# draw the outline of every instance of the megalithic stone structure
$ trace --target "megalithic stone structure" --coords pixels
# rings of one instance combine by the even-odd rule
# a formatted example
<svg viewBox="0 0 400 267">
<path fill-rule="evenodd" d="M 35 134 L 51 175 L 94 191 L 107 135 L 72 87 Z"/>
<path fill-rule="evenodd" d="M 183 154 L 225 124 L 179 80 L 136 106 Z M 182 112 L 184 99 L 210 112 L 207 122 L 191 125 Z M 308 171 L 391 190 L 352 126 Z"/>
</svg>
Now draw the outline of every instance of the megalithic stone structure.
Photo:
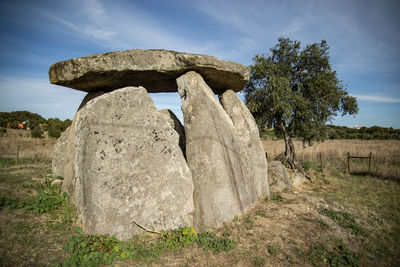
<svg viewBox="0 0 400 267">
<path fill-rule="evenodd" d="M 267 163 L 264 149 L 260 139 L 258 128 L 254 118 L 248 109 L 239 98 L 232 90 L 226 90 L 220 97 L 220 101 L 223 107 L 232 120 L 233 123 L 241 141 L 248 155 L 250 172 L 250 180 L 253 186 L 253 191 L 254 201 L 269 195 L 269 189 Z"/>
<path fill-rule="evenodd" d="M 228 221 L 247 210 L 253 203 L 253 197 L 252 183 L 249 171 L 249 160 L 243 145 L 228 114 L 224 110 L 200 74 L 193 72 L 189 72 L 177 79 L 179 93 L 181 98 L 185 124 L 187 161 L 192 172 L 193 181 L 195 186 L 194 195 L 195 206 L 194 217 L 195 228 L 206 229 L 210 227 L 220 226 L 223 222 Z"/>
<path fill-rule="evenodd" d="M 254 119 L 234 93 L 241 90 L 249 78 L 249 68 L 238 63 L 226 61 L 210 56 L 163 50 L 129 50 L 95 55 L 63 61 L 52 65 L 49 70 L 50 82 L 88 92 L 77 112 L 71 125 L 62 135 L 56 144 L 53 162 L 53 173 L 64 177 L 63 190 L 69 193 L 71 201 L 77 208 L 80 222 L 84 230 L 90 233 L 111 234 L 121 239 L 126 239 L 146 228 L 158 230 L 165 230 L 194 224 L 197 229 L 206 229 L 216 227 L 249 209 L 255 202 L 269 194 L 266 174 L 261 169 L 267 170 L 267 162 L 260 157 L 261 152 Z M 148 92 L 177 92 L 181 95 L 185 126 L 180 125 L 175 115 L 170 111 L 157 112 Z M 222 95 L 220 104 L 214 94 Z"/>
</svg>

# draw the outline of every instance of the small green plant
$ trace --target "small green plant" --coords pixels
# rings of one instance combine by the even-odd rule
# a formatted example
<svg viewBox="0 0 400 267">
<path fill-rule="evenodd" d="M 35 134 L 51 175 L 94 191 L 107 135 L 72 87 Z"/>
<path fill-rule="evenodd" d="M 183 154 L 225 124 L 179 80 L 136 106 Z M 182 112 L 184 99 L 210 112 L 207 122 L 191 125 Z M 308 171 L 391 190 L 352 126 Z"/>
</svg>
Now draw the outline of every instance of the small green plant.
<svg viewBox="0 0 400 267">
<path fill-rule="evenodd" d="M 68 197 L 66 193 L 61 194 L 61 185 L 51 185 L 51 180 L 47 179 L 43 184 L 38 183 L 36 186 L 37 195 L 35 197 L 27 199 L 12 198 L 8 198 L 4 197 L 0 198 L 0 210 L 4 208 L 4 209 L 9 210 L 19 209 L 32 210 L 35 214 L 44 213 L 56 209 L 61 205 L 67 201 Z"/>
<path fill-rule="evenodd" d="M 260 216 L 261 217 L 267 217 L 266 212 L 264 210 L 260 210 L 260 209 L 256 211 L 256 215 Z"/>
<path fill-rule="evenodd" d="M 271 255 L 275 255 L 275 256 L 279 254 L 280 254 L 281 249 L 279 245 L 280 244 L 274 243 L 270 244 L 268 246 L 268 251 Z"/>
<path fill-rule="evenodd" d="M 243 223 L 246 229 L 250 229 L 254 227 L 255 219 L 255 217 L 250 215 L 249 215 L 245 217 L 244 216 Z"/>
<path fill-rule="evenodd" d="M 348 213 L 343 211 L 336 211 L 332 209 L 328 209 L 322 208 L 317 211 L 321 214 L 332 219 L 342 227 L 351 230 L 353 234 L 366 236 L 367 234 L 366 230 L 356 223 L 354 215 Z"/>
<path fill-rule="evenodd" d="M 277 193 L 273 193 L 272 192 L 271 197 L 270 199 L 273 201 L 278 202 L 283 202 L 284 198 L 279 192 L 275 192 Z"/>
<path fill-rule="evenodd" d="M 217 237 L 216 233 L 206 232 L 196 233 L 193 227 L 187 227 L 169 231 L 161 232 L 160 237 L 154 242 L 147 242 L 140 240 L 140 236 L 136 236 L 129 240 L 123 242 L 112 236 L 104 235 L 93 235 L 85 234 L 80 228 L 75 227 L 75 235 L 71 236 L 69 241 L 62 247 L 72 255 L 58 266 L 97 266 L 103 264 L 110 264 L 116 260 L 124 260 L 128 259 L 145 262 L 152 262 L 158 259 L 163 250 L 167 249 L 173 251 L 181 249 L 191 245 L 196 244 L 206 250 L 211 250 L 216 254 L 225 251 L 230 251 L 236 246 L 236 242 L 226 237 Z"/>
<path fill-rule="evenodd" d="M 191 228 L 180 228 L 178 229 L 165 232 L 162 232 L 161 237 L 161 239 L 163 243 L 168 249 L 173 250 L 177 250 L 177 249 L 186 247 L 196 242 L 198 236 L 195 232 L 193 227 L 189 227 Z"/>
<path fill-rule="evenodd" d="M 342 240 L 338 239 L 334 242 L 331 248 L 320 242 L 312 243 L 308 250 L 304 250 L 299 248 L 296 249 L 297 254 L 308 262 L 312 265 L 317 266 L 327 265 L 332 266 L 359 266 L 358 261 L 358 255 L 351 251 L 343 244 Z"/>
<path fill-rule="evenodd" d="M 197 239 L 196 240 L 197 245 L 202 248 L 206 250 L 206 251 L 211 250 L 216 254 L 217 254 L 224 251 L 227 252 L 233 250 L 237 244 L 236 241 L 232 240 L 228 237 L 217 237 L 216 233 L 208 232 L 200 232 Z"/>
<path fill-rule="evenodd" d="M 58 265 L 61 266 L 97 266 L 103 264 L 109 265 L 116 260 L 130 259 L 147 262 L 151 262 L 158 258 L 160 251 L 160 247 L 153 243 L 144 244 L 137 239 L 133 239 L 126 242 L 119 241 L 114 236 L 102 235 L 94 235 L 84 234 L 81 229 L 76 227 L 75 230 L 75 235 L 71 236 L 68 242 L 62 247 L 72 255 L 63 262 Z"/>
<path fill-rule="evenodd" d="M 230 251 L 236 246 L 236 242 L 230 239 L 228 233 L 225 233 L 223 237 L 218 237 L 215 233 L 211 232 L 201 232 L 196 234 L 193 227 L 186 227 L 166 232 L 162 232 L 161 239 L 164 246 L 171 250 L 176 250 L 191 245 L 195 243 L 207 251 L 212 250 L 216 254 L 217 254 L 223 251 Z"/>
</svg>

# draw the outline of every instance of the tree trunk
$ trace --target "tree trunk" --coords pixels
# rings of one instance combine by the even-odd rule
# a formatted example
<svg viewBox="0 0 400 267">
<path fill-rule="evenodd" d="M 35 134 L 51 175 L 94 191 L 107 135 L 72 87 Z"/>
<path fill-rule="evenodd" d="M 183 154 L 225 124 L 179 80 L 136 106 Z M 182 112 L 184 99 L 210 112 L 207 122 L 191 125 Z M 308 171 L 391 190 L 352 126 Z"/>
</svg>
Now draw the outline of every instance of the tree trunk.
<svg viewBox="0 0 400 267">
<path fill-rule="evenodd" d="M 304 176 L 310 180 L 311 180 L 311 178 L 309 174 L 307 174 L 299 162 L 296 157 L 295 150 L 292 139 L 286 128 L 282 123 L 280 127 L 283 133 L 285 145 L 285 151 L 283 155 L 279 156 L 279 160 L 285 165 L 288 165 L 292 170 L 296 170 L 303 174 Z"/>
</svg>

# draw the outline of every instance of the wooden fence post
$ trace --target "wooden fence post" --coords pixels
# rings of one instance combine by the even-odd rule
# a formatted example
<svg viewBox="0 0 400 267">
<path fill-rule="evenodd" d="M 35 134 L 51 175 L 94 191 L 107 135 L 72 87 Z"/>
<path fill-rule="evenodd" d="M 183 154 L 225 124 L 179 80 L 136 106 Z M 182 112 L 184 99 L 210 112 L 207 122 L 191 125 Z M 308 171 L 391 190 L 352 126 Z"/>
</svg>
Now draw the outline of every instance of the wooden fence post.
<svg viewBox="0 0 400 267">
<path fill-rule="evenodd" d="M 17 147 L 16 161 L 18 162 L 16 162 L 18 165 L 19 161 L 20 147 L 20 146 L 19 144 Z"/>
<path fill-rule="evenodd" d="M 350 154 L 351 153 L 347 152 L 347 164 L 349 175 L 350 173 Z"/>
<path fill-rule="evenodd" d="M 370 151 L 369 160 L 369 165 L 368 170 L 368 174 L 370 174 L 371 166 L 371 165 L 372 151 L 371 153 Z"/>
<path fill-rule="evenodd" d="M 323 167 L 322 156 L 322 152 L 319 152 L 320 164 L 321 170 L 322 175 L 323 173 Z"/>
</svg>

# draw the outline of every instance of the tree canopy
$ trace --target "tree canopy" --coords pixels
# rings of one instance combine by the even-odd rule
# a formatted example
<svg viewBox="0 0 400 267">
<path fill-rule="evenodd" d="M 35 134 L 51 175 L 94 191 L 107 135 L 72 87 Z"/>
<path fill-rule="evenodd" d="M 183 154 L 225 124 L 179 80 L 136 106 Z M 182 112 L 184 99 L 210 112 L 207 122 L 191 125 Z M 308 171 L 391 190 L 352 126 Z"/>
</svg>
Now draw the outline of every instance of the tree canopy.
<svg viewBox="0 0 400 267">
<path fill-rule="evenodd" d="M 291 40 L 287 38 L 279 38 L 278 43 L 271 50 L 271 55 L 257 55 L 252 59 L 254 63 L 251 67 L 250 80 L 245 88 L 245 102 L 255 118 L 260 128 L 269 127 L 283 134 L 286 148 L 282 160 L 293 168 L 301 169 L 296 163 L 294 147 L 291 140 L 295 136 L 301 136 L 304 142 L 310 143 L 315 140 L 322 140 L 326 135 L 326 123 L 339 113 L 343 115 L 358 113 L 358 106 L 355 98 L 349 95 L 346 89 L 338 78 L 336 71 L 332 70 L 329 55 L 329 47 L 324 40 L 319 43 L 314 43 L 301 49 L 300 42 Z"/>
</svg>

